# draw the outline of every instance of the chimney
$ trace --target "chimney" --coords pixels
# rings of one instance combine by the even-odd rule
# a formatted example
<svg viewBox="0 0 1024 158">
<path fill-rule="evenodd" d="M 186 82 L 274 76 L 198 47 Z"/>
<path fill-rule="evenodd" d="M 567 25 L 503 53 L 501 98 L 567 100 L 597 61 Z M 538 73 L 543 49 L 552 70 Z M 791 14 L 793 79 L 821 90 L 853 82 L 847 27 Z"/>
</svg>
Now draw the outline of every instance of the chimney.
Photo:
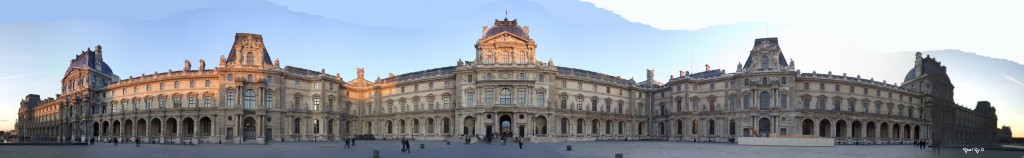
<svg viewBox="0 0 1024 158">
<path fill-rule="evenodd" d="M 710 65 L 708 64 L 704 65 L 706 66 L 706 71 L 710 71 L 711 69 Z"/>
</svg>

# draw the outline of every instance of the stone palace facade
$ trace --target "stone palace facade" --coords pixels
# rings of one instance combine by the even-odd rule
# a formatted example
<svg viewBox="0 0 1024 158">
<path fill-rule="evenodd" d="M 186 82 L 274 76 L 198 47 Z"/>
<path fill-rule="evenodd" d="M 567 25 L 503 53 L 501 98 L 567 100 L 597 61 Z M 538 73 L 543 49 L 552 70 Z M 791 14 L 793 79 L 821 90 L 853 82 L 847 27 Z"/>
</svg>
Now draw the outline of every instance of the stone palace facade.
<svg viewBox="0 0 1024 158">
<path fill-rule="evenodd" d="M 994 108 L 989 112 L 978 112 L 957 106 L 952 102 L 952 85 L 945 73 L 945 68 L 929 57 L 916 56 L 915 65 L 901 86 L 843 74 L 799 72 L 793 61 L 785 58 L 776 37 L 756 39 L 747 59 L 732 73 L 717 68 L 695 73 L 681 72 L 664 83 L 653 80 L 653 70 L 648 70 L 646 80 L 641 82 L 586 70 L 559 66 L 552 61 L 542 62 L 535 58 L 537 44 L 530 36 L 530 28 L 505 19 L 483 28 L 481 37 L 475 44 L 476 60 L 458 61 L 455 65 L 370 80 L 364 77 L 362 68 L 357 69 L 356 78 L 347 81 L 339 75 L 289 66 L 282 67 L 265 48 L 260 34 L 238 33 L 228 55 L 220 57 L 215 68 L 208 69 L 203 59 L 195 70 L 187 59 L 182 69 L 121 79 L 104 61 L 101 46 L 84 51 L 73 59 L 61 82 L 62 92 L 53 98 L 41 99 L 39 95 L 29 94 L 22 102 L 16 127 L 24 140 L 142 139 L 147 142 L 197 142 L 264 143 L 271 141 L 314 141 L 335 140 L 354 135 L 371 134 L 378 138 L 392 139 L 406 137 L 423 140 L 459 140 L 461 136 L 496 133 L 521 137 L 537 142 L 613 140 L 655 140 L 729 142 L 736 137 L 806 135 L 836 138 L 837 144 L 889 144 L 931 139 L 958 141 L 986 139 L 978 136 L 996 130 Z"/>
</svg>

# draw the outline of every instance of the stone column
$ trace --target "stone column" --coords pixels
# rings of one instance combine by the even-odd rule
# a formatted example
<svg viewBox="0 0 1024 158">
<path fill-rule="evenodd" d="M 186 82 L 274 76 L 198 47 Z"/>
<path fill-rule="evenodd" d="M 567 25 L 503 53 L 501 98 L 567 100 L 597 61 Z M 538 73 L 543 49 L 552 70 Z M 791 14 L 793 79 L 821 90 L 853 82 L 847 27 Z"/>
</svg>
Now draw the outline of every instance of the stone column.
<svg viewBox="0 0 1024 158">
<path fill-rule="evenodd" d="M 813 132 L 811 133 L 815 136 L 820 136 L 819 131 L 820 133 L 820 126 L 819 123 L 821 122 L 815 119 L 812 119 L 812 127 L 811 127 Z M 802 122 L 801 125 L 802 127 Z"/>
</svg>

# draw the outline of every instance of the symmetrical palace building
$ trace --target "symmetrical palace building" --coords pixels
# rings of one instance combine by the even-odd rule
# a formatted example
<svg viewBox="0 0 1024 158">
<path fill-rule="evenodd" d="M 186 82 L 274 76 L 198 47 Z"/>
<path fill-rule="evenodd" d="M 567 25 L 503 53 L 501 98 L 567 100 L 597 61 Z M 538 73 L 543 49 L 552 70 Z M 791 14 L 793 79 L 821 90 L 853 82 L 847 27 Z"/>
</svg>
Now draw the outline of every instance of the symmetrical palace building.
<svg viewBox="0 0 1024 158">
<path fill-rule="evenodd" d="M 640 82 L 586 70 L 558 66 L 552 61 L 542 62 L 535 58 L 537 44 L 530 36 L 530 28 L 505 19 L 483 28 L 481 37 L 475 45 L 476 58 L 472 61 L 458 61 L 455 65 L 370 80 L 365 78 L 361 67 L 354 79 L 348 80 L 325 72 L 279 65 L 264 46 L 261 34 L 238 33 L 228 55 L 221 57 L 214 68 L 208 69 L 202 59 L 195 70 L 186 59 L 183 69 L 125 78 L 114 74 L 103 58 L 101 46 L 83 52 L 73 59 L 62 80 L 62 92 L 53 98 L 41 99 L 39 95 L 29 94 L 22 102 L 16 127 L 24 139 L 38 140 L 141 139 L 147 142 L 198 142 L 265 143 L 269 141 L 313 141 L 334 140 L 354 135 L 371 134 L 378 138 L 409 137 L 422 140 L 456 140 L 463 136 L 499 133 L 521 137 L 535 142 L 651 139 L 656 140 L 729 142 L 736 137 L 806 135 L 835 138 L 838 144 L 887 144 L 939 139 L 957 142 L 995 140 L 995 110 L 989 105 L 973 110 L 957 106 L 952 100 L 952 86 L 943 67 L 935 59 L 917 54 L 914 66 L 901 86 L 843 74 L 799 72 L 792 60 L 784 57 L 777 38 L 756 39 L 747 59 L 731 73 L 718 69 L 695 73 L 683 72 L 664 83 L 653 80 L 653 70 L 647 70 L 647 80 Z"/>
</svg>

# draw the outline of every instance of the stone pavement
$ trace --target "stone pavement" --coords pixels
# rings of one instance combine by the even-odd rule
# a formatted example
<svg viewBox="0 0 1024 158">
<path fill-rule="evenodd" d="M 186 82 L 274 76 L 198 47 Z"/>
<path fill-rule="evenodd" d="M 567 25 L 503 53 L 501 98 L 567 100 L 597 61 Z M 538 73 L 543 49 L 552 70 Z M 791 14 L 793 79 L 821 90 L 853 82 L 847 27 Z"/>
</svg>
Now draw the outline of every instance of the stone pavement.
<svg viewBox="0 0 1024 158">
<path fill-rule="evenodd" d="M 371 157 L 374 150 L 379 150 L 382 158 L 402 157 L 457 158 L 461 157 L 474 158 L 490 158 L 513 157 L 519 158 L 576 157 L 613 157 L 617 153 L 622 153 L 626 157 L 660 158 L 665 157 L 699 157 L 703 158 L 726 157 L 760 158 L 765 157 L 806 157 L 810 158 L 833 157 L 867 158 L 884 157 L 912 158 L 919 157 L 1000 157 L 1020 158 L 1024 152 L 1014 151 L 987 150 L 978 154 L 973 152 L 968 154 L 957 148 L 945 148 L 940 155 L 933 154 L 932 149 L 922 150 L 910 145 L 873 145 L 822 147 L 782 147 L 760 146 L 742 146 L 726 143 L 657 142 L 623 141 L 580 142 L 567 143 L 574 147 L 572 151 L 565 151 L 566 143 L 554 143 L 526 144 L 522 150 L 512 143 L 505 146 L 498 144 L 474 144 L 466 145 L 455 142 L 449 145 L 439 141 L 411 141 L 412 153 L 403 153 L 399 151 L 401 147 L 399 141 L 360 141 L 351 149 L 343 149 L 344 142 L 279 142 L 266 145 L 207 144 L 197 145 L 168 145 L 144 144 L 138 148 L 133 144 L 121 144 L 117 146 L 107 143 L 98 143 L 94 145 L 68 145 L 56 146 L 34 145 L 16 145 L 0 146 L 0 158 L 12 157 L 51 158 L 82 157 L 110 158 L 115 157 L 210 157 L 218 158 L 229 157 L 251 158 L 272 157 Z M 425 144 L 427 149 L 420 149 L 418 144 Z"/>
</svg>

